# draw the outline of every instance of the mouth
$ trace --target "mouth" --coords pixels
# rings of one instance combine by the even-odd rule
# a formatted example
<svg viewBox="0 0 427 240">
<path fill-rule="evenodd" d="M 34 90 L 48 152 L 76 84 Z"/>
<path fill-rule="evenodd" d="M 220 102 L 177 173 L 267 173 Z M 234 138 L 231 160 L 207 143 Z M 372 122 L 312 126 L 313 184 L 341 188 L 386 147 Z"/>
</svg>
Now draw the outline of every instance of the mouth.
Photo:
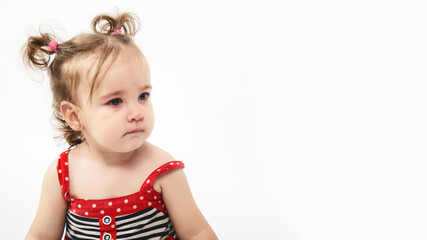
<svg viewBox="0 0 427 240">
<path fill-rule="evenodd" d="M 144 130 L 141 129 L 141 128 L 137 128 L 129 132 L 126 133 L 136 133 L 144 131 Z"/>
</svg>

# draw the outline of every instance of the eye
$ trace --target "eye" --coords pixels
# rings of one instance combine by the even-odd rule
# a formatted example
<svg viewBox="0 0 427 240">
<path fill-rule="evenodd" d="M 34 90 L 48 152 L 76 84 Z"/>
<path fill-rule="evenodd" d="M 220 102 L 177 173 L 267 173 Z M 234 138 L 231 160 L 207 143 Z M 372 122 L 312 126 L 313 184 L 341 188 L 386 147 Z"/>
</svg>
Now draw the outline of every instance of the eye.
<svg viewBox="0 0 427 240">
<path fill-rule="evenodd" d="M 106 104 L 116 106 L 120 104 L 122 101 L 120 98 L 116 98 L 111 100 Z"/>
<path fill-rule="evenodd" d="M 150 95 L 150 93 L 146 92 L 143 93 L 139 95 L 139 100 L 147 100 Z"/>
</svg>

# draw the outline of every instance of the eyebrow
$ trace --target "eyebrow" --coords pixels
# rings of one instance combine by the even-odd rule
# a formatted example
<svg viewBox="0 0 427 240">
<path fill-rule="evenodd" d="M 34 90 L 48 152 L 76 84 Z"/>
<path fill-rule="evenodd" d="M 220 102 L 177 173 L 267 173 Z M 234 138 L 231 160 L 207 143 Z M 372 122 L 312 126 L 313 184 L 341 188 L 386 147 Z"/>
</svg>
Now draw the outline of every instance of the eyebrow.
<svg viewBox="0 0 427 240">
<path fill-rule="evenodd" d="M 116 91 L 110 92 L 101 96 L 101 99 L 110 98 L 108 97 L 119 95 L 123 93 L 123 91 L 119 90 L 120 91 Z M 146 85 L 140 89 L 143 90 L 152 89 L 152 86 L 150 85 Z"/>
</svg>

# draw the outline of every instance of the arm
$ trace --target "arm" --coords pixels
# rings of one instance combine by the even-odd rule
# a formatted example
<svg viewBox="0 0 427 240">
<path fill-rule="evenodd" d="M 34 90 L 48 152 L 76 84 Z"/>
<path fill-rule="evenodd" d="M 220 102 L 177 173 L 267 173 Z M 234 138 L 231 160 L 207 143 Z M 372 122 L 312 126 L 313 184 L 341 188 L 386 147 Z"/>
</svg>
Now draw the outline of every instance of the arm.
<svg viewBox="0 0 427 240">
<path fill-rule="evenodd" d="M 44 176 L 42 187 L 41 196 L 37 212 L 34 220 L 24 240 L 59 240 L 62 236 L 65 222 L 67 206 L 67 203 L 62 195 L 61 187 L 58 180 L 56 166 L 57 160 L 54 160 L 48 168 Z"/>
<path fill-rule="evenodd" d="M 218 239 L 214 232 L 198 208 L 192 196 L 188 182 L 184 172 L 182 169 L 176 169 L 174 170 L 163 174 L 158 178 L 161 188 L 162 196 L 166 206 L 176 232 L 179 238 L 185 240 L 216 240 Z"/>
</svg>

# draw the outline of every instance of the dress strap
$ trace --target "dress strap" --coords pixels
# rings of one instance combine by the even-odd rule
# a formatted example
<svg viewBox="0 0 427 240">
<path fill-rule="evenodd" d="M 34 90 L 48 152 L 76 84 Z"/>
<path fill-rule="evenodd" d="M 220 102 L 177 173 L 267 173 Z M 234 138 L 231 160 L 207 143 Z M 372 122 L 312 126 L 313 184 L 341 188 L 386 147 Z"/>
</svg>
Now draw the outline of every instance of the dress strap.
<svg viewBox="0 0 427 240">
<path fill-rule="evenodd" d="M 183 162 L 181 161 L 170 161 L 157 168 L 157 169 L 152 172 L 144 182 L 141 188 L 141 190 L 144 189 L 150 189 L 153 185 L 153 183 L 157 176 L 158 176 L 163 173 L 170 171 L 174 169 L 180 168 L 184 168 L 185 166 Z"/>
<path fill-rule="evenodd" d="M 71 201 L 71 197 L 69 195 L 69 177 L 68 158 L 68 154 L 70 150 L 65 150 L 67 151 L 62 152 L 59 157 L 58 159 L 57 168 L 58 177 L 61 187 L 62 193 L 66 201 Z"/>
</svg>

